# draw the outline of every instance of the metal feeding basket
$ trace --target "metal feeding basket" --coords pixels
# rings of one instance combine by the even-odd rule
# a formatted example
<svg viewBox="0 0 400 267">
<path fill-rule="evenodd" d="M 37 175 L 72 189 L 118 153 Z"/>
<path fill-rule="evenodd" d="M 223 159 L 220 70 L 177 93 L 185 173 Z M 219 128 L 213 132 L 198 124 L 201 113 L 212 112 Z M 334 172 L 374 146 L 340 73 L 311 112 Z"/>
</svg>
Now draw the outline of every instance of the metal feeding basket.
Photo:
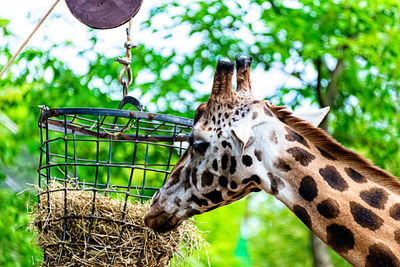
<svg viewBox="0 0 400 267">
<path fill-rule="evenodd" d="M 88 249 L 93 248 L 110 251 L 108 265 L 112 265 L 117 251 L 121 249 L 117 241 L 112 245 L 101 245 L 91 236 L 92 228 L 96 221 L 111 221 L 121 226 L 119 236 L 123 236 L 126 230 L 125 211 L 128 203 L 150 199 L 153 195 L 166 181 L 174 165 L 187 147 L 187 140 L 193 124 L 191 119 L 173 116 L 136 111 L 94 108 L 66 108 L 50 109 L 42 106 L 39 122 L 41 142 L 38 184 L 39 188 L 39 208 L 47 204 L 50 212 L 50 194 L 58 191 L 64 199 L 63 216 L 57 219 L 62 222 L 62 239 L 59 243 L 51 245 L 59 248 L 57 263 L 61 263 L 64 256 L 69 253 L 65 247 L 81 247 L 83 251 L 82 262 L 83 266 Z M 80 219 L 87 220 L 89 228 L 83 242 L 75 240 L 69 236 L 69 220 L 76 219 L 76 215 L 71 214 L 67 207 L 68 195 L 78 190 L 90 193 L 91 200 L 87 205 L 92 207 L 87 214 L 80 214 Z M 102 217 L 95 213 L 95 203 L 105 197 L 119 199 L 123 208 L 118 218 Z M 44 247 L 44 262 L 48 264 L 49 258 Z M 59 189 L 49 186 L 54 183 L 62 185 Z M 39 228 L 44 227 L 42 222 Z"/>
</svg>

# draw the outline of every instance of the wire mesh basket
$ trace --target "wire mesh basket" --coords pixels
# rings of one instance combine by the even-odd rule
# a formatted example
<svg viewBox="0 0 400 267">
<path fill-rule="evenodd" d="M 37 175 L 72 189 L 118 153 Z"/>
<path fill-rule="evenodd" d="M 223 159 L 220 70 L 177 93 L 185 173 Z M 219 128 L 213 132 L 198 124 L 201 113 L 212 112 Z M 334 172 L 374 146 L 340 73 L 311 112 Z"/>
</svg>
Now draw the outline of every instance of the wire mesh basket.
<svg viewBox="0 0 400 267">
<path fill-rule="evenodd" d="M 65 201 L 63 215 L 60 219 L 63 223 L 62 242 L 54 245 L 59 247 L 58 263 L 67 252 L 64 245 L 84 247 L 84 259 L 88 248 L 93 247 L 110 250 L 110 262 L 112 266 L 116 250 L 120 249 L 116 243 L 105 248 L 90 237 L 95 220 L 112 220 L 119 225 L 127 224 L 125 220 L 125 211 L 128 203 L 150 199 L 153 195 L 166 181 L 174 165 L 186 149 L 188 136 L 193 124 L 193 120 L 174 116 L 135 111 L 93 108 L 68 108 L 50 109 L 42 106 L 39 123 L 41 141 L 38 185 L 40 189 L 39 196 L 39 208 L 43 205 L 49 205 L 50 211 L 50 194 L 56 191 L 61 191 Z M 89 229 L 84 242 L 73 241 L 68 234 L 69 221 L 74 217 L 67 208 L 68 195 L 75 190 L 90 192 L 92 200 L 88 204 L 93 206 L 90 213 L 81 215 L 84 219 L 89 221 Z M 122 200 L 123 210 L 119 218 L 102 217 L 95 213 L 93 204 L 101 197 L 110 197 Z M 58 188 L 49 186 L 55 182 L 64 186 Z M 49 261 L 44 247 L 44 262 Z M 120 228 L 120 238 L 123 234 L 125 227 Z"/>
</svg>

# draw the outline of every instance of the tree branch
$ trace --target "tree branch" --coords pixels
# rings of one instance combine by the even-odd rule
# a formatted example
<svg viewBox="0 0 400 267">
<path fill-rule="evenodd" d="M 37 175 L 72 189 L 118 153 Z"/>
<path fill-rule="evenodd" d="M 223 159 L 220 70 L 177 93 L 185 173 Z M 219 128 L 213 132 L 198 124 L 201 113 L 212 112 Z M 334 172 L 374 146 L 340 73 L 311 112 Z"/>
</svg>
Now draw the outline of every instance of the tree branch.
<svg viewBox="0 0 400 267">
<path fill-rule="evenodd" d="M 328 253 L 326 245 L 316 236 L 311 232 L 310 233 L 310 243 L 312 252 L 313 260 L 313 266 L 316 267 L 333 267 L 332 263 L 331 262 L 330 257 Z"/>
<path fill-rule="evenodd" d="M 320 107 L 325 107 L 324 103 L 323 102 L 321 94 L 321 88 L 322 72 L 321 68 L 322 66 L 322 61 L 320 57 L 318 57 L 315 63 L 316 64 L 317 72 L 317 82 L 315 90 L 316 90 L 318 102 Z"/>
<path fill-rule="evenodd" d="M 322 102 L 326 105 L 333 105 L 334 101 L 334 99 L 338 93 L 338 90 L 337 83 L 344 69 L 344 62 L 343 58 L 339 58 L 335 68 L 331 73 L 330 81 L 327 87 L 326 93 L 325 94 L 322 98 Z"/>
<path fill-rule="evenodd" d="M 271 5 L 273 9 L 275 12 L 276 13 L 280 15 L 281 13 L 280 9 L 279 8 L 274 2 L 273 0 L 268 0 L 268 1 Z"/>
</svg>

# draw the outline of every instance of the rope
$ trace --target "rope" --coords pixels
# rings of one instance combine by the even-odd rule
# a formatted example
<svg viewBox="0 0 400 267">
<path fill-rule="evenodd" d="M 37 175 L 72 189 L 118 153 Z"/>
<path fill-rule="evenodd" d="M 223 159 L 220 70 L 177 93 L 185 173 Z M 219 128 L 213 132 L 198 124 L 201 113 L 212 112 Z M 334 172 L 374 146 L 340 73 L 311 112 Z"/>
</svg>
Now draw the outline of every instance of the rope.
<svg viewBox="0 0 400 267">
<path fill-rule="evenodd" d="M 7 64 L 3 69 L 0 74 L 0 79 L 5 72 L 10 66 L 26 45 L 34 34 L 53 10 L 60 0 L 55 0 L 54 4 L 51 7 L 47 12 L 45 15 L 31 33 L 28 37 L 19 48 L 12 58 L 11 58 Z"/>
</svg>

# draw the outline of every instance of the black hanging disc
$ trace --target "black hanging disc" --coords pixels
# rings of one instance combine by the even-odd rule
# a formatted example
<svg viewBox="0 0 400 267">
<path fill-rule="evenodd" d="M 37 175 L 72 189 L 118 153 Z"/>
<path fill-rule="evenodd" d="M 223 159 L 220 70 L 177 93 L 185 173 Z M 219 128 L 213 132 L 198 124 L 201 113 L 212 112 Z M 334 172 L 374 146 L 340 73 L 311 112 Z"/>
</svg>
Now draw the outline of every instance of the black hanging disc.
<svg viewBox="0 0 400 267">
<path fill-rule="evenodd" d="M 72 14 L 80 21 L 90 27 L 97 29 L 108 29 L 117 27 L 125 23 L 135 16 L 139 10 L 143 1 L 144 0 L 66 0 L 66 3 Z"/>
</svg>

